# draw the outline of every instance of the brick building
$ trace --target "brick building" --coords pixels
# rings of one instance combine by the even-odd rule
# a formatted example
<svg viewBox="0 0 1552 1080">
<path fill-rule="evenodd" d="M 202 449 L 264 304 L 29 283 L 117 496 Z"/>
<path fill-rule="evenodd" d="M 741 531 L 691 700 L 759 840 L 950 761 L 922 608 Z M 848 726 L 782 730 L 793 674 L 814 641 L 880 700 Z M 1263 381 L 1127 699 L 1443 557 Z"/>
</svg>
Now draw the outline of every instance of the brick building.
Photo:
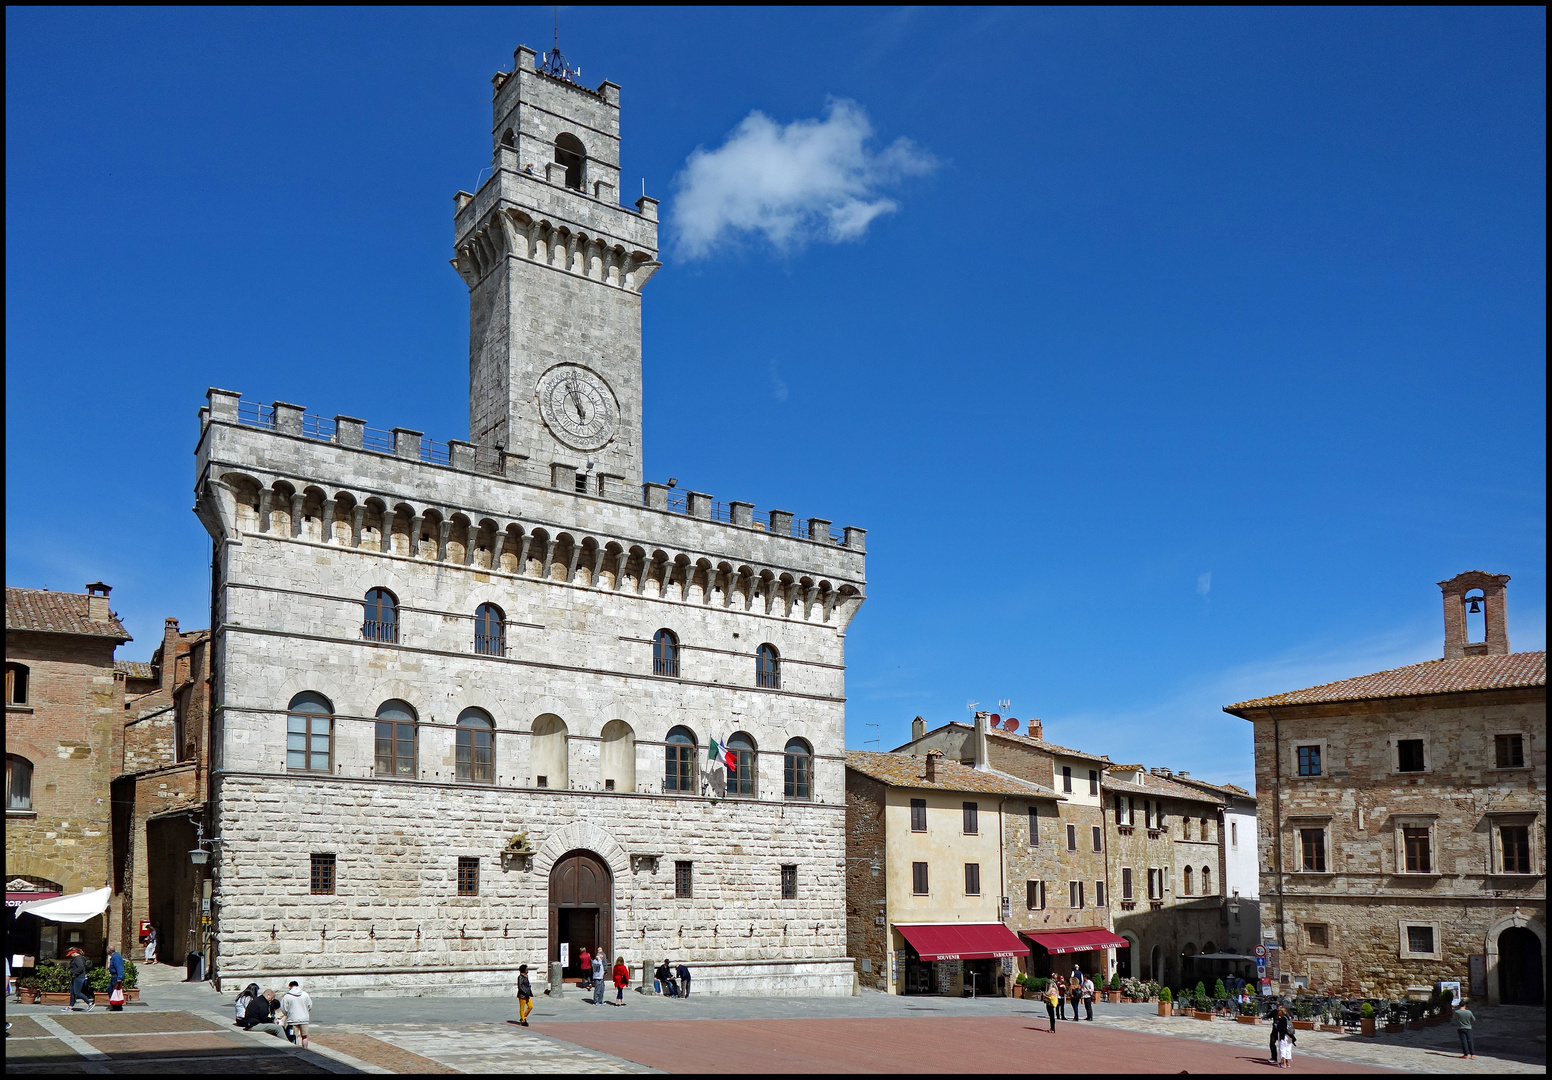
<svg viewBox="0 0 1552 1080">
<path fill-rule="evenodd" d="M 1052 819 L 1060 797 L 1048 788 L 945 759 L 941 751 L 931 750 L 923 756 L 848 750 L 846 757 L 846 830 L 847 944 L 863 985 L 901 994 L 1008 993 L 1014 961 L 1026 959 L 1030 947 L 1010 930 L 1000 904 L 1014 887 L 1003 858 L 1025 820 Z"/>
<path fill-rule="evenodd" d="M 1253 722 L 1257 783 L 1264 809 L 1261 836 L 1263 921 L 1282 948 L 1281 982 L 1322 991 L 1394 997 L 1421 991 L 1439 980 L 1459 980 L 1472 996 L 1495 1002 L 1540 1003 L 1545 982 L 1546 653 L 1510 653 L 1505 621 L 1505 576 L 1470 571 L 1442 583 L 1445 617 L 1445 658 L 1231 705 L 1225 711 Z M 1467 626 L 1482 615 L 1479 640 L 1471 641 Z"/>
<path fill-rule="evenodd" d="M 52 894 L 98 890 L 111 883 L 113 852 L 109 818 L 110 784 L 120 757 L 125 676 L 114 669 L 114 649 L 132 639 L 109 606 L 110 587 L 97 581 L 82 594 L 6 587 L 6 719 L 7 797 L 6 823 L 7 953 L 51 959 L 76 944 L 95 957 L 104 953 L 111 916 L 78 925 L 46 923 L 30 915 L 13 916 L 15 905 Z"/>
</svg>

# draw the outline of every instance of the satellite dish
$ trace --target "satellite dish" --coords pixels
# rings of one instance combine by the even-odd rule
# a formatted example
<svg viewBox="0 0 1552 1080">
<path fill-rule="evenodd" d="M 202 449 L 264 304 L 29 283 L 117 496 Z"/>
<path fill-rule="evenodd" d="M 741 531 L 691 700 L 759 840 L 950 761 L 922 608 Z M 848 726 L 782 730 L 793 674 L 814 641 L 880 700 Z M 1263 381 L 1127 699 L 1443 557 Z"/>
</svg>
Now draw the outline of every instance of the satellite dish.
<svg viewBox="0 0 1552 1080">
<path fill-rule="evenodd" d="M 1010 718 L 1003 724 L 1004 730 L 1011 732 L 1016 732 L 1020 722 L 1015 718 Z"/>
<path fill-rule="evenodd" d="M 991 727 L 996 728 L 1001 724 L 1001 718 L 999 714 L 994 713 L 989 716 L 989 723 Z"/>
</svg>

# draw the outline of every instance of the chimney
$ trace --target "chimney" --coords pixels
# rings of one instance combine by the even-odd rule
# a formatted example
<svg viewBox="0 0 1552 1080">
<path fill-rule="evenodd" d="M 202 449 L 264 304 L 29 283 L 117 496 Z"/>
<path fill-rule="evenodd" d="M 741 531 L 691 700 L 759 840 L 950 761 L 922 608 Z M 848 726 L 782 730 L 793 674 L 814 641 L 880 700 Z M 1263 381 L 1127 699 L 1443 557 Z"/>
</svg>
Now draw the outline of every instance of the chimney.
<svg viewBox="0 0 1552 1080">
<path fill-rule="evenodd" d="M 1506 623 L 1506 585 L 1511 576 L 1469 570 L 1439 584 L 1443 595 L 1445 631 L 1444 660 L 1483 655 L 1505 655 L 1510 652 Z M 1484 640 L 1477 642 L 1468 642 L 1467 615 L 1482 612 L 1484 619 Z"/>
<path fill-rule="evenodd" d="M 173 617 L 167 617 L 164 622 L 164 637 L 159 652 L 159 680 L 161 690 L 170 692 L 176 684 L 177 662 L 179 638 L 179 621 Z"/>
<path fill-rule="evenodd" d="M 943 756 L 941 751 L 937 750 L 933 750 L 928 752 L 925 758 L 925 780 L 930 783 L 935 783 L 937 779 L 937 760 Z"/>
<path fill-rule="evenodd" d="M 112 588 L 101 581 L 87 584 L 88 607 L 87 618 L 96 621 L 108 621 L 111 617 L 108 598 Z"/>
<path fill-rule="evenodd" d="M 922 717 L 918 716 L 913 719 L 911 726 L 911 738 L 913 742 L 924 738 L 926 731 L 925 721 Z"/>
<path fill-rule="evenodd" d="M 1190 779 L 1190 773 L 1185 771 L 1181 771 L 1175 774 L 1178 778 L 1183 779 Z"/>
<path fill-rule="evenodd" d="M 975 715 L 973 737 L 974 768 L 981 771 L 988 770 L 988 747 L 987 743 L 988 713 L 978 711 Z"/>
<path fill-rule="evenodd" d="M 1028 727 L 1027 736 L 1038 741 L 1043 741 L 1043 722 L 1038 718 L 1028 720 Z"/>
</svg>

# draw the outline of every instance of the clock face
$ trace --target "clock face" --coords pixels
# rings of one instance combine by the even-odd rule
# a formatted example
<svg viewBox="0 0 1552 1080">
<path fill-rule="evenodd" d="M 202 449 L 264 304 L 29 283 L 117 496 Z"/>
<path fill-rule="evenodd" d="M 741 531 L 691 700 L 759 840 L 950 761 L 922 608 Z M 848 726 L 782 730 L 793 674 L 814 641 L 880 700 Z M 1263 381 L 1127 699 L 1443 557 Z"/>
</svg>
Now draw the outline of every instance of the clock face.
<svg viewBox="0 0 1552 1080">
<path fill-rule="evenodd" d="M 542 419 L 561 442 L 574 449 L 588 451 L 600 449 L 614 437 L 618 428 L 619 412 L 616 400 L 607 383 L 589 369 L 573 364 L 561 364 L 547 370 L 538 380 L 536 395 Z"/>
</svg>

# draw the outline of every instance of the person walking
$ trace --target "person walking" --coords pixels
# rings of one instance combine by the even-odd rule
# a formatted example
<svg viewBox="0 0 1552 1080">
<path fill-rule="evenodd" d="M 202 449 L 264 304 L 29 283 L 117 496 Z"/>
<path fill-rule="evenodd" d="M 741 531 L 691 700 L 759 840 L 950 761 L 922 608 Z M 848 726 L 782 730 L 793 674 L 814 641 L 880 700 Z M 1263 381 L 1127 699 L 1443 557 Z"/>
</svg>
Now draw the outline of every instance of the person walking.
<svg viewBox="0 0 1552 1080">
<path fill-rule="evenodd" d="M 310 996 L 303 991 L 296 980 L 292 980 L 279 1005 L 287 1017 L 288 1024 L 294 1028 L 296 1036 L 300 1038 L 300 1045 L 305 1049 L 309 1048 L 308 1035 L 312 1002 Z"/>
<path fill-rule="evenodd" d="M 159 931 L 154 923 L 149 928 L 144 948 L 144 963 L 152 964 L 157 962 L 157 952 L 159 941 Z"/>
<path fill-rule="evenodd" d="M 629 969 L 623 956 L 617 956 L 613 971 L 613 980 L 616 991 L 616 998 L 615 1005 L 623 1007 L 625 1003 L 623 999 L 623 992 L 629 981 L 630 976 Z"/>
<path fill-rule="evenodd" d="M 533 1007 L 533 993 L 531 984 L 528 974 L 528 967 L 525 963 L 519 966 L 519 974 L 517 986 L 517 995 L 519 1002 L 519 1017 L 518 1024 L 525 1027 L 529 1026 L 528 1019 Z"/>
<path fill-rule="evenodd" d="M 1091 978 L 1085 976 L 1082 983 L 1081 993 L 1086 1015 L 1084 1020 L 1093 1021 L 1093 1003 L 1095 991 L 1095 985 Z"/>
<path fill-rule="evenodd" d="M 687 999 L 690 994 L 691 974 L 690 970 L 682 960 L 677 966 L 676 972 L 680 981 L 681 989 L 681 996 Z"/>
<path fill-rule="evenodd" d="M 78 998 L 86 1003 L 88 1013 L 94 1008 L 95 1002 L 87 986 L 87 981 L 90 965 L 84 953 L 77 948 L 68 949 L 70 984 L 70 1005 L 61 1011 L 75 1011 L 75 1005 Z"/>
<path fill-rule="evenodd" d="M 592 989 L 592 972 L 591 955 L 589 950 L 584 944 L 579 951 L 578 964 L 581 971 L 581 989 Z"/>
<path fill-rule="evenodd" d="M 1461 1007 L 1455 1009 L 1452 1015 L 1453 1020 L 1457 1027 L 1462 1052 L 1460 1056 L 1464 1058 L 1475 1059 L 1473 1040 L 1474 1014 L 1468 1009 L 1463 1001 Z"/>
<path fill-rule="evenodd" d="M 115 998 L 122 998 L 122 986 L 125 970 L 125 960 L 115 947 L 110 945 L 107 966 L 109 978 L 109 991 L 110 1011 L 122 1011 L 122 1002 L 115 1004 Z"/>
<path fill-rule="evenodd" d="M 1069 983 L 1068 992 L 1071 1005 L 1072 1017 L 1074 1021 L 1079 1020 L 1079 1003 L 1082 997 L 1083 989 L 1083 978 L 1080 971 Z"/>
<path fill-rule="evenodd" d="M 1291 1064 L 1291 1044 L 1296 1041 L 1293 1035 L 1292 1025 L 1285 1006 L 1279 1004 L 1273 1018 L 1270 1036 L 1270 1062 L 1280 1067 L 1284 1064 L 1280 1052 L 1284 1038 L 1289 1040 L 1289 1056 L 1288 1063 Z"/>
<path fill-rule="evenodd" d="M 1055 1032 L 1059 1004 L 1061 1000 L 1055 977 L 1047 981 L 1045 993 L 1045 1001 L 1051 1032 Z"/>
<path fill-rule="evenodd" d="M 592 1002 L 594 1005 L 603 1004 L 606 982 L 606 959 L 601 948 L 592 958 L 592 978 L 593 998 Z"/>
</svg>

